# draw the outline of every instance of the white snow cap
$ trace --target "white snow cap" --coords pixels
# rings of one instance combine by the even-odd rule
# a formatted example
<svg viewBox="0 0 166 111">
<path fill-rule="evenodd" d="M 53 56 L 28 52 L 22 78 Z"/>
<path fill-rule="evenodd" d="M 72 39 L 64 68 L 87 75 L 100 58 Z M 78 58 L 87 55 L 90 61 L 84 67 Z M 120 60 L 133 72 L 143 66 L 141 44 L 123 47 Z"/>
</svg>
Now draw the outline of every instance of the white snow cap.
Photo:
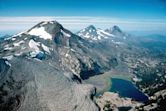
<svg viewBox="0 0 166 111">
<path fill-rule="evenodd" d="M 44 27 L 37 27 L 33 29 L 28 32 L 28 34 L 38 36 L 41 38 L 46 39 L 52 39 L 52 35 L 47 32 L 46 32 Z"/>
<path fill-rule="evenodd" d="M 84 38 L 89 38 L 87 39 L 96 40 L 94 41 L 99 40 L 106 39 L 110 37 L 115 37 L 115 35 L 109 33 L 103 30 L 98 28 L 96 29 L 94 26 L 90 25 L 90 26 L 86 28 L 81 30 L 81 31 L 77 33 L 78 35 Z"/>
</svg>

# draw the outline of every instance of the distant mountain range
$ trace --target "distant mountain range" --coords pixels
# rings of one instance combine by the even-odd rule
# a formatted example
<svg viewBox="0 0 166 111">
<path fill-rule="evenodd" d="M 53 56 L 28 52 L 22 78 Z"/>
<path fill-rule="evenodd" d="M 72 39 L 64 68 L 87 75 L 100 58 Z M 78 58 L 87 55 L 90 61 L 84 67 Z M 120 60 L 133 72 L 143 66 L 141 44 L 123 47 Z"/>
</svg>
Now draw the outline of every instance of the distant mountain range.
<svg viewBox="0 0 166 111">
<path fill-rule="evenodd" d="M 147 44 L 152 40 L 148 40 L 143 43 L 141 42 L 146 39 L 133 36 L 121 30 L 117 25 L 109 29 L 103 30 L 91 25 L 86 28 L 81 30 L 75 34 L 65 28 L 59 23 L 55 21 L 43 21 L 26 31 L 12 36 L 3 38 L 0 42 L 0 94 L 0 110 L 3 111 L 95 111 L 102 110 L 101 106 L 96 104 L 95 99 L 96 89 L 92 84 L 88 84 L 84 81 L 91 77 L 102 74 L 111 70 L 115 70 L 118 72 L 122 72 L 131 76 L 131 78 L 138 88 L 151 97 L 158 92 L 166 89 L 165 83 L 166 75 L 165 71 L 166 69 L 166 53 L 161 49 L 156 51 L 144 45 Z M 146 103 L 139 107 L 143 109 L 150 104 Z M 160 101 L 155 102 L 157 105 L 161 103 Z M 137 108 L 133 105 L 131 105 L 130 107 Z"/>
<path fill-rule="evenodd" d="M 87 27 L 88 28 L 83 29 L 76 33 L 78 35 L 86 39 L 86 38 L 90 40 L 101 40 L 114 38 L 117 37 L 115 38 L 121 37 L 119 38 L 127 39 L 125 38 L 129 35 L 128 34 L 124 32 L 117 26 L 113 26 L 112 28 L 103 30 L 99 28 L 94 27 L 96 26 L 91 25 Z"/>
<path fill-rule="evenodd" d="M 106 39 L 112 37 L 114 37 L 114 35 L 103 30 L 98 28 L 99 29 L 96 28 L 92 25 L 88 26 L 87 28 L 83 29 L 78 32 L 77 31 L 77 35 L 82 36 L 80 37 L 86 38 L 90 40 L 99 40 Z"/>
</svg>

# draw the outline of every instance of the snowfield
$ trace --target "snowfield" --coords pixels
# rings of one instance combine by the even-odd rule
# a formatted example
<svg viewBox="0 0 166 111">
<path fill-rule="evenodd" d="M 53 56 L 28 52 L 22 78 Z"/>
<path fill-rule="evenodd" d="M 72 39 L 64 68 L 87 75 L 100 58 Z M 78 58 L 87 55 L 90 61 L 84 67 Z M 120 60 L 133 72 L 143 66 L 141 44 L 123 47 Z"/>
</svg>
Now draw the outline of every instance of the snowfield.
<svg viewBox="0 0 166 111">
<path fill-rule="evenodd" d="M 52 39 L 52 35 L 46 32 L 44 27 L 38 27 L 40 28 L 35 28 L 29 31 L 28 34 L 38 36 L 41 38 L 46 39 Z"/>
</svg>

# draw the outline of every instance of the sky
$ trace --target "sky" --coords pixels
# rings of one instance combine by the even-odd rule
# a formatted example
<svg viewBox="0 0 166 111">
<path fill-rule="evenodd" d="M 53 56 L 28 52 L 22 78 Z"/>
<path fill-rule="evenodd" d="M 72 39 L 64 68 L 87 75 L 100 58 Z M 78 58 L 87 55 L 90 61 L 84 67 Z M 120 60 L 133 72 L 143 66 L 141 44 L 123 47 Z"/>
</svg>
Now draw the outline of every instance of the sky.
<svg viewBox="0 0 166 111">
<path fill-rule="evenodd" d="M 159 33 L 164 34 L 166 33 L 166 0 L 0 0 L 0 34 L 5 33 L 15 33 L 21 31 L 26 30 L 34 25 L 39 22 L 45 20 L 56 20 L 66 27 L 75 32 L 87 26 L 92 24 L 100 28 L 109 28 L 115 25 L 119 25 L 123 30 L 136 33 L 137 32 Z"/>
</svg>

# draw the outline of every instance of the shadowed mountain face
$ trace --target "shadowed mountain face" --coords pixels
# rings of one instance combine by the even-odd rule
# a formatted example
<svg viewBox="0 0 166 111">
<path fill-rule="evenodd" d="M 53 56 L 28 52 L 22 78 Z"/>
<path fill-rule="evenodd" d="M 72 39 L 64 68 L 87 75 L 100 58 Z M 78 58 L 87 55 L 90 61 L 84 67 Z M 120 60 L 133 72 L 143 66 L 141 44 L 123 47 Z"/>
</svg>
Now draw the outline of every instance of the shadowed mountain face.
<svg viewBox="0 0 166 111">
<path fill-rule="evenodd" d="M 111 33 L 115 35 L 118 34 L 123 33 L 121 29 L 117 26 L 113 26 L 112 28 L 104 30 L 107 32 Z"/>
</svg>

